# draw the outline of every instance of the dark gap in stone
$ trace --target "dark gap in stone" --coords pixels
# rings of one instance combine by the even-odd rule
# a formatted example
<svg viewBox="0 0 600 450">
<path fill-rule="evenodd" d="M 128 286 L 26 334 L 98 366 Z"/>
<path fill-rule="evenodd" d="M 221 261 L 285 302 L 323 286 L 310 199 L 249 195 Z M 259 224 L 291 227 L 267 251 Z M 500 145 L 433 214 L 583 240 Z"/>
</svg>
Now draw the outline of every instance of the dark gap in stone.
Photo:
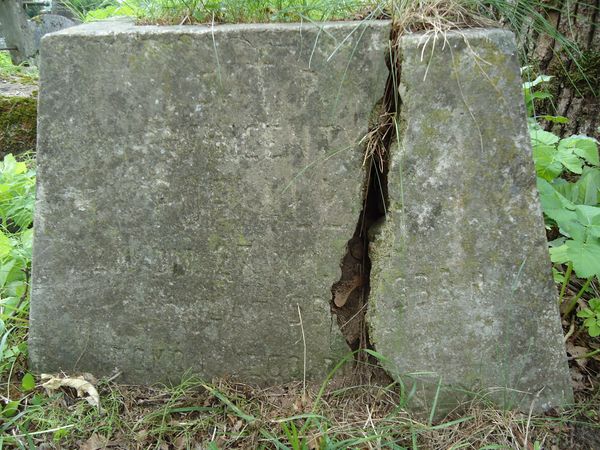
<svg viewBox="0 0 600 450">
<path fill-rule="evenodd" d="M 385 221 L 388 204 L 388 191 L 387 182 L 389 166 L 388 162 L 389 148 L 395 140 L 395 121 L 399 100 L 396 89 L 399 83 L 400 65 L 396 50 L 396 31 L 392 30 L 390 38 L 390 50 L 385 60 L 389 70 L 383 98 L 375 105 L 370 122 L 365 147 L 365 173 L 363 189 L 363 207 L 358 218 L 354 234 L 347 244 L 347 251 L 341 262 L 341 277 L 332 287 L 331 310 L 348 345 L 352 351 L 367 349 L 375 350 L 369 339 L 368 327 L 365 321 L 370 291 L 370 283 L 371 261 L 369 255 L 369 230 Z M 357 352 L 357 361 L 372 363 L 374 367 L 378 363 L 365 352 Z"/>
</svg>

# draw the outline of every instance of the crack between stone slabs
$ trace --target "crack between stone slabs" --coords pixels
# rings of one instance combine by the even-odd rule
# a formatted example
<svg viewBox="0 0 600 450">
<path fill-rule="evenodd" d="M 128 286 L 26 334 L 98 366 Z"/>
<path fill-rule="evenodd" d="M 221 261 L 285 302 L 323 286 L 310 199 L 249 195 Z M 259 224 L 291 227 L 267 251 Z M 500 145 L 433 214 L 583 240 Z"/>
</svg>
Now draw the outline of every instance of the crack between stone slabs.
<svg viewBox="0 0 600 450">
<path fill-rule="evenodd" d="M 373 344 L 370 340 L 366 317 L 370 292 L 371 270 L 371 260 L 369 254 L 370 244 L 385 221 L 388 204 L 387 176 L 389 167 L 389 149 L 395 140 L 396 130 L 395 118 L 399 103 L 397 88 L 399 84 L 400 64 L 396 49 L 396 32 L 392 29 L 390 37 L 390 44 L 386 62 L 389 71 L 383 96 L 374 107 L 369 122 L 369 131 L 363 140 L 365 148 L 362 208 L 352 237 L 347 243 L 347 250 L 340 263 L 341 273 L 340 279 L 332 285 L 331 311 L 349 348 L 355 353 L 357 361 L 367 363 L 365 367 L 377 367 L 375 358 L 362 350 L 375 350 Z"/>
</svg>

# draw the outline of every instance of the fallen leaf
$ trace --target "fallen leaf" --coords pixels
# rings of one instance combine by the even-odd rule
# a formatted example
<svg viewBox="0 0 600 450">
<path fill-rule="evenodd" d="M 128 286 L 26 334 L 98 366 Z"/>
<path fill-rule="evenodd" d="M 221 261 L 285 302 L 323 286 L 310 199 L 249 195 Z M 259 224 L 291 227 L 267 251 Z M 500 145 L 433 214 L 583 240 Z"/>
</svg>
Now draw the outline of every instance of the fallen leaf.
<svg viewBox="0 0 600 450">
<path fill-rule="evenodd" d="M 108 444 L 108 439 L 95 433 L 90 436 L 90 437 L 87 441 L 80 446 L 80 450 L 96 450 L 105 449 Z"/>
<path fill-rule="evenodd" d="M 242 429 L 243 425 L 244 424 L 242 420 L 237 420 L 233 426 L 232 429 L 234 432 L 238 432 Z"/>
<path fill-rule="evenodd" d="M 567 341 L 566 348 L 568 353 L 572 356 L 579 367 L 585 368 L 588 362 L 588 360 L 584 358 L 580 358 L 591 351 L 586 347 L 574 345 Z"/>
<path fill-rule="evenodd" d="M 585 377 L 576 369 L 572 367 L 570 370 L 571 379 L 572 383 L 572 387 L 576 390 L 584 390 L 588 387 L 585 381 Z"/>
<path fill-rule="evenodd" d="M 147 439 L 149 432 L 148 434 L 148 430 L 143 429 L 145 430 L 140 430 L 140 431 L 136 433 L 135 438 L 136 441 L 141 442 L 145 441 Z"/>
<path fill-rule="evenodd" d="M 97 385 L 98 381 L 96 377 L 92 374 L 86 372 L 81 374 L 82 378 L 89 382 L 93 385 Z"/>
<path fill-rule="evenodd" d="M 67 387 L 75 389 L 78 397 L 83 397 L 92 406 L 96 407 L 101 410 L 99 394 L 93 385 L 82 376 L 72 377 L 66 377 L 62 378 L 47 374 L 42 374 L 41 379 L 46 381 L 42 383 L 42 387 L 45 387 L 46 391 L 51 392 L 59 389 L 62 387 Z M 83 394 L 87 394 L 86 398 Z"/>
<path fill-rule="evenodd" d="M 174 450 L 183 450 L 189 448 L 187 440 L 184 436 L 178 436 L 173 443 L 173 446 Z"/>
</svg>

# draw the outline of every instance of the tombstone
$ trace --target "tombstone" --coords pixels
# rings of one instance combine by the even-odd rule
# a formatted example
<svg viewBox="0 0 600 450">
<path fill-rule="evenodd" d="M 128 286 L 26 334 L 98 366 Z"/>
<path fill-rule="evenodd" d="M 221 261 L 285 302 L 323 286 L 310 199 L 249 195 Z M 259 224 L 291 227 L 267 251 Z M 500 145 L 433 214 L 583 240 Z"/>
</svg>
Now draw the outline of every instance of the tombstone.
<svg viewBox="0 0 600 450">
<path fill-rule="evenodd" d="M 38 174 L 29 350 L 34 371 L 88 371 L 100 376 L 119 369 L 122 381 L 140 383 L 181 379 L 189 371 L 204 378 L 230 376 L 246 382 L 276 383 L 305 378 L 320 379 L 349 351 L 332 316 L 332 286 L 345 275 L 339 269 L 363 209 L 363 138 L 376 118 L 388 74 L 389 22 L 143 27 L 122 21 L 84 25 L 53 34 L 43 39 L 39 113 Z M 369 229 L 371 270 L 368 320 L 371 344 L 385 358 L 384 369 L 414 392 L 413 407 L 447 410 L 474 390 L 495 390 L 490 398 L 502 405 L 541 409 L 563 404 L 572 398 L 527 129 L 513 35 L 502 30 L 467 30 L 428 40 L 421 34 L 404 36 L 399 49 L 403 62 L 400 84 L 400 140 L 388 150 L 387 217 Z"/>
<path fill-rule="evenodd" d="M 371 244 L 371 292 L 368 317 L 373 345 L 385 358 L 385 368 L 410 391 L 414 388 L 413 408 L 444 413 L 475 392 L 504 406 L 540 411 L 572 400 L 570 381 L 541 209 L 539 203 L 514 38 L 510 32 L 499 30 L 464 30 L 443 35 L 407 35 L 402 38 L 399 50 L 402 61 L 400 124 L 400 139 L 390 150 L 387 217 Z"/>
</svg>

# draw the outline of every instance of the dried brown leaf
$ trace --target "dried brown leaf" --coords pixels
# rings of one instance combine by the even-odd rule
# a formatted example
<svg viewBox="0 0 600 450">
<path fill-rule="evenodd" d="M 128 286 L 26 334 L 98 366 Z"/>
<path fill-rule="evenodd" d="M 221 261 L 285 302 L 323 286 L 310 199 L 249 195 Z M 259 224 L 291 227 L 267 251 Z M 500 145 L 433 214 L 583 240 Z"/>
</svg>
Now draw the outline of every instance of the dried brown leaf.
<svg viewBox="0 0 600 450">
<path fill-rule="evenodd" d="M 107 448 L 109 442 L 108 438 L 95 433 L 90 436 L 90 438 L 80 446 L 80 450 L 98 450 Z"/>
<path fill-rule="evenodd" d="M 93 385 L 82 376 L 72 377 L 60 377 L 47 374 L 42 374 L 40 379 L 45 380 L 41 385 L 50 393 L 63 387 L 75 389 L 78 397 L 83 397 L 92 406 L 97 407 L 100 411 L 100 400 L 98 392 Z M 85 393 L 88 395 L 84 397 Z"/>
</svg>

